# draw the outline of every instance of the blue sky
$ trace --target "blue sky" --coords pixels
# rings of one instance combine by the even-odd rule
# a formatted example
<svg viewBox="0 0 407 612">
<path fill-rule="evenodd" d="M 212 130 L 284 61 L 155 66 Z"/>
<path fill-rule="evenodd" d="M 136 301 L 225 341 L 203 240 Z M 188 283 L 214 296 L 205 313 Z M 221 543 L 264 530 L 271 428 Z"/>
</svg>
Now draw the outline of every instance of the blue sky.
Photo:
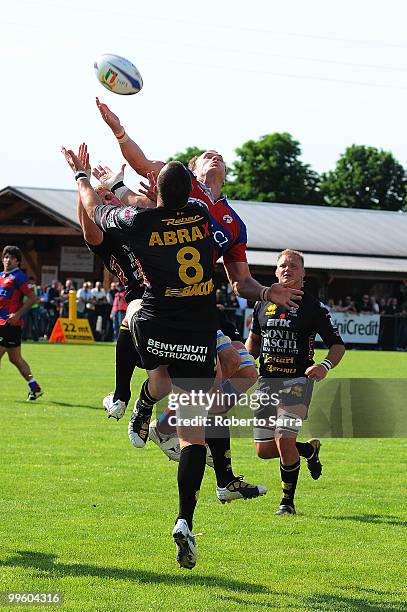
<svg viewBox="0 0 407 612">
<path fill-rule="evenodd" d="M 405 133 L 407 90 L 407 39 L 405 34 L 407 3 L 402 0 L 324 0 L 294 0 L 284 2 L 273 0 L 208 0 L 197 2 L 156 0 L 152 3 L 123 0 L 119 2 L 64 0 L 60 2 L 16 0 L 2 7 L 1 56 L 3 60 L 1 96 L 2 134 L 0 141 L 0 187 L 11 185 L 69 188 L 74 184 L 59 152 L 61 144 L 74 147 L 82 141 L 88 142 L 92 161 L 117 166 L 121 163 L 119 148 L 97 113 L 93 98 L 97 95 L 117 112 L 127 130 L 151 158 L 163 159 L 191 145 L 220 150 L 229 164 L 234 158 L 234 149 L 247 141 L 275 131 L 288 131 L 302 144 L 303 160 L 319 171 L 332 168 L 341 152 L 350 144 L 367 144 L 391 151 L 407 167 L 407 143 Z M 93 70 L 93 60 L 106 51 L 126 56 L 140 69 L 144 82 L 144 90 L 135 96 L 123 97 L 110 93 L 97 82 Z M 128 183 L 137 182 L 137 176 L 129 172 Z"/>
</svg>

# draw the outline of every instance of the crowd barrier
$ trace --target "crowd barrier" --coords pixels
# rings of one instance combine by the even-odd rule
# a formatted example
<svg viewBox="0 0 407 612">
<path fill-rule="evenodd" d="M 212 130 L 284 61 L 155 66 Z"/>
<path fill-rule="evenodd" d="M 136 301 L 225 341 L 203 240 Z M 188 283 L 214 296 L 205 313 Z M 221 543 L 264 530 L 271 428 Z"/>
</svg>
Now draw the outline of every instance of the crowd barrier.
<svg viewBox="0 0 407 612">
<path fill-rule="evenodd" d="M 407 350 L 407 316 L 386 315 L 353 314 L 332 312 L 331 316 L 334 323 L 337 327 L 345 344 L 356 346 L 363 348 L 377 348 L 385 350 Z M 245 311 L 243 326 L 243 338 L 247 338 L 249 333 L 252 319 L 253 309 L 248 307 Z M 317 335 L 316 342 L 322 342 L 321 338 Z"/>
</svg>

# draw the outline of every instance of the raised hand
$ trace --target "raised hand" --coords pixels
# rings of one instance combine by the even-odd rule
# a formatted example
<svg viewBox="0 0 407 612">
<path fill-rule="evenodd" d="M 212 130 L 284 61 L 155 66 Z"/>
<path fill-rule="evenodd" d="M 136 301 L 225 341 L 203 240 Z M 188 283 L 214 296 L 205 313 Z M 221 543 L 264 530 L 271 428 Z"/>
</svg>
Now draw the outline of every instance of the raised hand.
<svg viewBox="0 0 407 612">
<path fill-rule="evenodd" d="M 114 114 L 105 103 L 103 103 L 96 97 L 96 104 L 102 117 L 105 122 L 111 129 L 115 134 L 119 134 L 123 132 L 123 128 L 121 125 L 120 120 L 117 115 Z"/>
<path fill-rule="evenodd" d="M 154 172 L 149 172 L 151 173 L 147 173 L 147 178 L 149 182 L 147 183 L 141 181 L 139 189 L 137 194 L 143 195 L 150 199 L 151 201 L 156 202 L 157 200 L 157 189 L 156 176 Z"/>
<path fill-rule="evenodd" d="M 75 173 L 80 170 L 85 171 L 86 173 L 86 168 L 72 150 L 68 150 L 64 147 L 62 145 L 61 150 L 61 151 L 65 158 L 68 164 L 74 173 Z"/>
<path fill-rule="evenodd" d="M 295 302 L 302 300 L 303 291 L 292 287 L 293 280 L 291 283 L 282 284 L 278 283 L 273 284 L 268 290 L 266 295 L 266 299 L 273 302 L 278 305 L 287 308 L 298 308 L 299 304 Z"/>
<path fill-rule="evenodd" d="M 89 155 L 86 143 L 82 143 L 79 147 L 78 156 L 78 158 L 80 162 L 84 167 L 89 180 L 90 180 L 91 174 L 91 167 L 89 157 Z"/>
<path fill-rule="evenodd" d="M 104 187 L 110 191 L 113 186 L 119 182 L 124 182 L 124 171 L 127 164 L 123 164 L 119 172 L 115 172 L 108 167 L 100 164 L 92 170 L 92 174 Z"/>
</svg>

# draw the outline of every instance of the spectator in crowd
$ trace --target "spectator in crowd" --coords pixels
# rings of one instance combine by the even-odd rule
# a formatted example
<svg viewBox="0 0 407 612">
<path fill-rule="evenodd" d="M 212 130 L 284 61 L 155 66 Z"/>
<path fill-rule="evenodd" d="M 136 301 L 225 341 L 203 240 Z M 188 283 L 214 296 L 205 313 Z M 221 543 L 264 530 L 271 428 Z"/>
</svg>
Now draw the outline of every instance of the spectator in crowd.
<svg viewBox="0 0 407 612">
<path fill-rule="evenodd" d="M 379 313 L 380 315 L 384 315 L 386 312 L 387 302 L 386 298 L 380 298 L 378 305 L 379 309 Z"/>
<path fill-rule="evenodd" d="M 110 287 L 107 293 L 107 300 L 109 305 L 113 307 L 113 303 L 115 295 L 118 291 L 118 283 L 116 282 L 112 282 L 110 285 Z"/>
<path fill-rule="evenodd" d="M 48 328 L 46 334 L 49 338 L 59 315 L 60 306 L 61 302 L 60 293 L 60 282 L 57 280 L 53 280 L 51 284 L 47 289 L 45 294 L 44 305 L 47 311 L 48 317 Z"/>
<path fill-rule="evenodd" d="M 30 281 L 32 282 L 33 292 L 36 298 L 36 300 L 33 304 L 31 308 L 23 317 L 24 325 L 23 323 L 22 339 L 25 340 L 29 338 L 35 341 L 39 341 L 40 331 L 40 312 L 41 288 L 35 284 L 33 277 L 29 277 Z M 23 301 L 26 302 L 26 297 L 24 297 Z"/>
<path fill-rule="evenodd" d="M 356 314 L 357 310 L 354 302 L 350 296 L 346 296 L 344 302 L 343 301 L 342 312 L 344 312 L 350 314 Z"/>
<path fill-rule="evenodd" d="M 343 312 L 343 300 L 341 299 L 339 299 L 337 304 L 334 304 L 333 309 L 332 307 L 332 312 Z"/>
<path fill-rule="evenodd" d="M 365 314 L 371 314 L 373 313 L 371 300 L 368 294 L 364 294 L 361 300 L 358 305 L 357 309 L 358 313 Z"/>
<path fill-rule="evenodd" d="M 71 279 L 67 279 L 63 288 L 61 291 L 60 295 L 61 301 L 61 316 L 67 318 L 69 314 L 69 292 L 74 289 L 73 282 Z"/>
<path fill-rule="evenodd" d="M 396 297 L 392 297 L 390 301 L 385 310 L 385 314 L 390 315 L 399 315 L 401 311 L 399 305 L 398 300 Z"/>
<path fill-rule="evenodd" d="M 379 306 L 377 298 L 374 296 L 370 296 L 370 300 L 373 314 L 379 314 Z"/>
<path fill-rule="evenodd" d="M 113 323 L 113 340 L 116 341 L 119 334 L 119 330 L 125 316 L 127 308 L 127 303 L 125 298 L 126 294 L 123 286 L 119 284 L 118 290 L 115 295 L 111 312 L 110 317 Z"/>
<path fill-rule="evenodd" d="M 104 341 L 113 341 L 113 322 L 111 317 L 111 313 L 114 300 L 114 297 L 118 291 L 118 282 L 112 282 L 109 289 L 106 294 L 107 301 L 106 314 L 107 319 L 106 324 L 106 328 L 104 337 Z"/>
<path fill-rule="evenodd" d="M 77 310 L 78 318 L 88 318 L 88 312 L 94 309 L 92 289 L 92 285 L 89 281 L 85 281 L 82 286 L 77 293 Z"/>
<path fill-rule="evenodd" d="M 108 315 L 107 311 L 108 307 L 107 295 L 100 281 L 97 281 L 94 288 L 92 290 L 93 299 L 95 307 L 94 311 L 96 322 L 100 315 L 102 322 L 102 326 L 101 339 L 104 339 L 106 332 L 106 326 Z"/>
<path fill-rule="evenodd" d="M 216 303 L 217 307 L 222 309 L 226 308 L 228 304 L 227 302 L 227 298 L 224 291 L 220 288 L 219 287 L 216 291 Z"/>
</svg>

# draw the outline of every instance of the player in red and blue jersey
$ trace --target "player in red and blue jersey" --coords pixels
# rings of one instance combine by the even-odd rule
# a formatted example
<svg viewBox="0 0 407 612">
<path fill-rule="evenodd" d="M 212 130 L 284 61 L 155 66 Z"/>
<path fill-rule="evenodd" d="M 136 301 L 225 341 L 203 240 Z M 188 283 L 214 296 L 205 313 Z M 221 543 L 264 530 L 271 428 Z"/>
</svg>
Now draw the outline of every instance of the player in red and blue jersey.
<svg viewBox="0 0 407 612">
<path fill-rule="evenodd" d="M 4 270 L 0 274 L 0 361 L 6 352 L 11 363 L 15 365 L 28 383 L 29 388 L 28 400 L 35 400 L 42 394 L 42 390 L 31 373 L 31 369 L 21 354 L 21 342 L 23 321 L 22 316 L 30 310 L 36 299 L 31 280 L 20 268 L 22 256 L 21 250 L 16 246 L 8 246 L 4 248 L 2 254 L 2 259 Z M 27 297 L 26 301 L 22 302 L 25 295 Z"/>
<path fill-rule="evenodd" d="M 298 304 L 294 300 L 301 299 L 302 291 L 276 283 L 270 287 L 264 287 L 251 276 L 246 257 L 246 229 L 244 224 L 222 195 L 222 189 L 226 175 L 226 167 L 222 156 L 216 150 L 208 150 L 191 160 L 189 166 L 192 176 L 192 188 L 190 198 L 207 207 L 211 218 L 212 229 L 217 251 L 217 259 L 221 256 L 230 283 L 235 293 L 253 301 L 260 299 L 271 300 L 282 306 L 298 308 Z M 230 432 L 225 427 L 221 437 L 214 437 L 209 434 L 207 442 L 212 454 L 217 481 L 217 497 L 223 502 L 250 497 L 256 497 L 265 493 L 266 488 L 249 485 L 235 476 L 232 471 L 230 455 Z M 97 99 L 96 103 L 103 119 L 113 132 L 120 146 L 123 155 L 133 169 L 143 176 L 149 178 L 153 172 L 156 176 L 166 163 L 147 159 L 138 145 L 127 135 L 118 118 L 108 107 Z M 254 365 L 247 362 L 248 354 L 243 344 L 235 348 L 230 341 L 220 332 L 218 344 L 219 356 L 223 377 L 227 379 L 238 372 L 241 379 L 246 371 L 251 386 L 257 376 Z M 124 186 L 121 180 L 112 190 L 116 187 L 123 191 Z M 126 204 L 132 204 L 128 190 Z"/>
</svg>

